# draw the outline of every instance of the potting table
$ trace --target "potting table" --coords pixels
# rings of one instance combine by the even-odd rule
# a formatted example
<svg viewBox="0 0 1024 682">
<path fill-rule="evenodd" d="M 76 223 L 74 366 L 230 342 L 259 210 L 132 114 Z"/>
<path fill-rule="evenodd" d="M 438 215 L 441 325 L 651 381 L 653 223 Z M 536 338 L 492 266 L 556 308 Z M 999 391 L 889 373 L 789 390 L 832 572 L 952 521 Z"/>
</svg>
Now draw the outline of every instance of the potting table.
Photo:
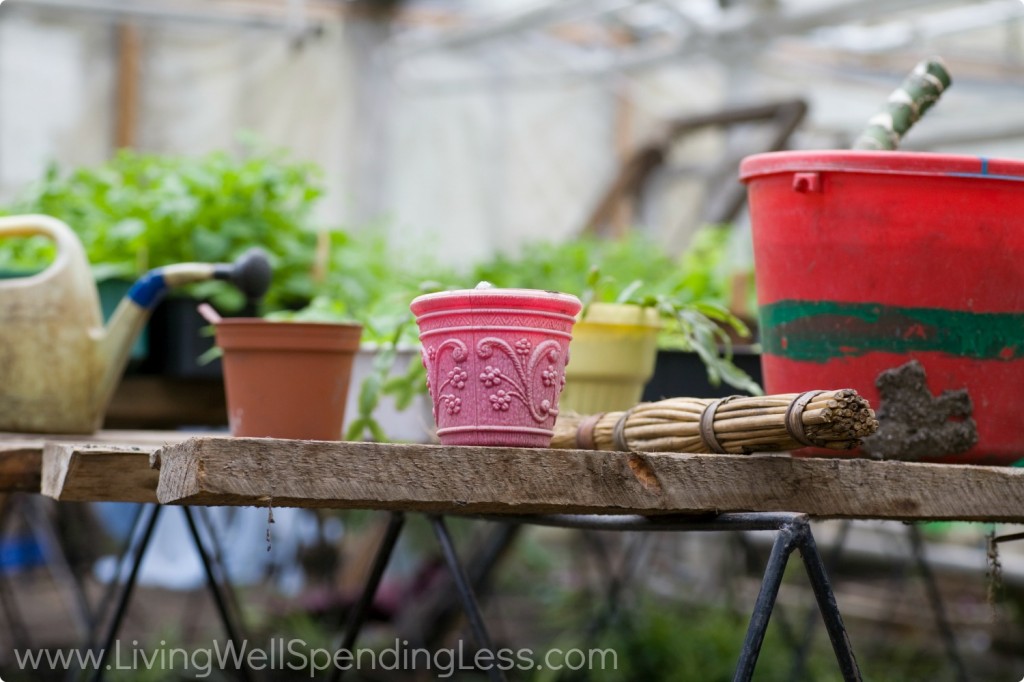
<svg viewBox="0 0 1024 682">
<path fill-rule="evenodd" d="M 113 443 L 47 443 L 42 453 L 43 492 L 58 499 L 132 499 L 155 481 L 155 499 L 164 504 L 389 510 L 392 519 L 360 600 L 351 613 L 343 644 L 350 649 L 408 512 L 428 514 L 479 646 L 487 650 L 490 640 L 465 571 L 457 557 L 445 524 L 445 515 L 475 515 L 509 522 L 610 529 L 678 530 L 771 529 L 778 531 L 735 677 L 742 681 L 751 677 L 786 562 L 794 549 L 801 553 L 845 680 L 861 679 L 808 522 L 812 518 L 895 519 L 905 521 L 942 520 L 1024 522 L 1024 469 L 830 459 L 803 459 L 782 455 L 693 455 L 272 440 L 199 437 L 156 449 L 152 444 L 132 448 Z M 501 670 L 491 668 L 492 679 L 503 679 Z"/>
<path fill-rule="evenodd" d="M 62 502 L 108 502 L 141 503 L 135 514 L 113 579 L 95 610 L 89 605 L 81 585 L 75 584 L 77 615 L 86 625 L 88 650 L 100 646 L 106 655 L 123 619 L 142 563 L 163 508 L 156 499 L 157 472 L 149 467 L 149 454 L 161 446 L 182 441 L 195 434 L 178 431 L 103 431 L 94 436 L 0 433 L 0 494 L 41 493 Z M 232 604 L 232 596 L 217 540 L 202 510 L 183 505 L 180 509 L 186 521 L 192 543 L 201 560 L 209 589 L 229 639 L 241 642 L 237 604 Z M 53 557 L 56 539 L 51 530 L 39 519 L 33 525 L 33 532 L 46 531 L 47 561 L 59 560 L 62 574 L 68 572 L 63 556 Z M 39 515 L 35 500 L 30 497 L 27 506 L 30 520 Z M 91 679 L 103 679 L 102 660 Z M 79 678 L 76 670 L 68 670 L 68 681 Z M 72 456 L 87 452 L 89 457 Z"/>
</svg>

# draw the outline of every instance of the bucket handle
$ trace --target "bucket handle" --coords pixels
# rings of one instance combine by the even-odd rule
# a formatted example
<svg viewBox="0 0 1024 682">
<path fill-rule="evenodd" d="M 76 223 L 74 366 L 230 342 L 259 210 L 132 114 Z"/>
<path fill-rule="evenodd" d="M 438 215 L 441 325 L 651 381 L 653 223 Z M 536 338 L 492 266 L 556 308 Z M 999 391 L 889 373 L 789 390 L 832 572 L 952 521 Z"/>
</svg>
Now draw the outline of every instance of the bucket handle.
<svg viewBox="0 0 1024 682">
<path fill-rule="evenodd" d="M 63 222 L 53 217 L 35 214 L 0 218 L 0 237 L 27 237 L 41 235 L 48 237 L 55 243 L 57 252 L 54 261 L 44 271 L 50 270 L 60 265 L 72 254 L 76 254 L 84 261 L 84 251 L 76 234 Z"/>
</svg>

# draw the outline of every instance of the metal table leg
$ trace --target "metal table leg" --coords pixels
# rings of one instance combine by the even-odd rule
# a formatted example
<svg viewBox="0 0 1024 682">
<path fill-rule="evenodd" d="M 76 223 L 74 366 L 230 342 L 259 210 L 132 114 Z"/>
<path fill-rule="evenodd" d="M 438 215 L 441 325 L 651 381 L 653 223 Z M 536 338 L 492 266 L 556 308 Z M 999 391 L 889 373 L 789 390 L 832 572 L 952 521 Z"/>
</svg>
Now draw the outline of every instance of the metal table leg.
<svg viewBox="0 0 1024 682">
<path fill-rule="evenodd" d="M 780 529 L 772 548 L 762 581 L 761 587 L 753 611 L 734 676 L 734 680 L 748 680 L 752 678 L 771 614 L 775 604 L 789 556 L 796 547 L 795 533 L 790 527 Z"/>
<path fill-rule="evenodd" d="M 670 517 L 558 515 L 519 517 L 476 517 L 505 524 L 535 525 L 613 531 L 672 531 L 773 530 L 777 533 L 734 676 L 734 682 L 748 682 L 752 677 L 759 653 L 789 558 L 794 550 L 799 551 L 844 680 L 848 682 L 860 682 L 862 678 L 821 557 L 816 546 L 807 515 L 794 513 L 734 513 L 701 518 L 687 517 Z M 443 517 L 428 515 L 466 615 L 477 646 L 491 653 L 491 661 L 495 660 L 493 643 L 479 608 L 471 581 L 460 561 Z M 404 523 L 404 517 L 396 512 L 392 517 L 359 600 L 349 615 L 342 647 L 351 651 Z M 503 670 L 493 667 L 487 673 L 492 682 L 506 680 Z M 344 670 L 336 669 L 330 679 L 336 682 L 342 678 Z"/>
<path fill-rule="evenodd" d="M 126 613 L 138 576 L 144 558 L 163 507 L 159 505 L 141 505 L 136 514 L 125 550 L 119 558 L 115 577 L 108 587 L 94 619 L 86 651 L 94 653 L 97 664 L 90 678 L 94 682 L 101 682 L 105 677 L 107 662 Z M 208 586 L 229 639 L 233 642 L 240 641 L 239 630 L 228 608 L 228 600 L 225 594 L 229 589 L 227 576 L 220 561 L 211 557 L 200 534 L 191 510 L 187 507 L 180 507 L 185 518 L 204 569 Z M 108 604 L 113 604 L 113 615 L 101 638 L 96 633 L 105 619 Z M 240 679 L 247 682 L 252 679 L 248 668 L 241 667 L 238 672 Z M 80 671 L 73 668 L 68 670 L 66 678 L 69 682 L 78 679 Z M 121 576 L 127 557 L 131 557 L 129 575 L 122 581 Z M 217 543 L 211 532 L 210 542 Z M 101 639 L 103 645 L 97 650 L 97 644 Z"/>
<path fill-rule="evenodd" d="M 399 635 L 419 646 L 430 649 L 440 646 L 463 612 L 451 574 L 446 572 L 439 576 L 432 593 L 424 596 L 422 600 L 403 613 L 397 624 Z M 490 587 L 491 578 L 499 564 L 514 545 L 523 528 L 522 524 L 487 524 L 496 526 L 492 532 L 488 532 L 463 559 L 467 575 L 478 599 L 484 599 Z"/>
<path fill-rule="evenodd" d="M 108 626 L 102 640 L 102 648 L 97 652 L 98 664 L 91 678 L 94 682 L 99 682 L 103 679 L 107 660 L 125 614 L 136 583 L 140 567 L 162 509 L 161 505 L 149 505 L 147 509 L 140 513 L 129 537 L 129 543 L 124 556 L 134 555 L 128 577 L 121 586 L 120 593 L 116 597 L 113 619 Z M 130 542 L 136 533 L 136 529 L 142 527 L 142 534 L 137 543 Z M 87 651 L 95 651 L 96 640 L 91 637 Z M 68 679 L 77 679 L 76 670 L 68 670 Z M 121 569 L 121 561 L 117 568 L 119 576 Z M 132 549 L 133 543 L 135 548 L 133 553 Z"/>
<path fill-rule="evenodd" d="M 790 676 L 792 682 L 803 680 L 806 672 L 806 665 L 811 649 L 814 638 L 816 619 L 816 606 L 811 606 L 807 610 L 803 625 L 803 631 L 800 641 L 795 644 L 795 654 Z M 844 549 L 852 523 L 847 520 L 842 522 L 836 539 L 824 563 L 826 568 L 837 566 Z"/>
<path fill-rule="evenodd" d="M 111 580 L 104 590 L 96 609 L 92 613 L 88 628 L 88 639 L 90 647 L 95 645 L 95 633 L 105 619 L 104 616 L 109 609 L 108 605 L 113 605 L 115 601 L 115 596 L 120 585 L 121 580 Z M 119 577 L 121 569 L 131 549 L 133 540 L 141 527 L 143 515 L 149 507 L 139 503 L 135 509 L 126 542 L 117 560 L 116 567 Z"/>
<path fill-rule="evenodd" d="M 210 508 L 206 507 L 189 508 L 196 518 L 200 532 L 204 530 L 208 540 L 203 544 L 209 546 L 211 567 L 217 569 L 220 576 L 218 581 L 225 586 L 224 595 L 228 611 L 234 614 L 237 622 L 242 623 L 242 610 L 238 601 L 236 592 L 232 589 L 226 566 L 226 561 L 221 543 L 218 538 L 216 529 L 210 517 Z"/>
<path fill-rule="evenodd" d="M 924 552 L 924 543 L 918 525 L 910 524 L 907 531 L 911 546 L 913 557 L 923 581 L 928 599 L 931 606 L 940 635 L 945 644 L 945 648 L 955 672 L 958 682 L 967 682 L 969 678 L 965 664 L 959 653 L 954 633 L 947 616 L 935 576 L 927 562 Z"/>
<path fill-rule="evenodd" d="M 40 545 L 44 559 L 55 581 L 68 586 L 72 593 L 73 602 L 70 606 L 78 627 L 78 634 L 87 633 L 93 620 L 92 610 L 86 594 L 84 585 L 78 578 L 70 566 L 54 528 L 54 521 L 44 506 L 45 498 L 34 495 L 24 500 L 23 511 L 24 516 L 31 529 L 32 534 Z"/>
<path fill-rule="evenodd" d="M 445 561 L 454 579 L 458 595 L 469 620 L 470 627 L 478 647 L 491 653 L 489 658 L 492 662 L 496 661 L 495 650 L 468 577 L 458 557 L 443 517 L 430 514 L 428 518 L 432 525 L 443 553 Z M 488 678 L 493 682 L 504 682 L 506 678 L 504 672 L 493 664 L 488 670 Z"/>
<path fill-rule="evenodd" d="M 801 554 L 806 571 L 814 593 L 839 666 L 844 678 L 848 682 L 862 680 L 861 675 L 827 575 L 826 570 L 816 546 L 807 517 L 802 517 L 799 521 L 795 521 L 797 547 Z"/>
<path fill-rule="evenodd" d="M 734 677 L 735 682 L 750 680 L 789 557 L 794 550 L 799 550 L 822 616 L 826 626 L 840 670 L 846 682 L 858 682 L 862 679 L 823 564 L 812 535 L 808 516 L 796 513 L 730 513 L 705 518 L 683 517 L 601 516 L 567 515 L 517 517 L 521 523 L 573 528 L 586 528 L 606 530 L 679 531 L 764 530 L 778 531 Z M 508 523 L 513 520 L 507 517 L 488 517 Z"/>
<path fill-rule="evenodd" d="M 405 519 L 404 513 L 392 513 L 387 529 L 375 556 L 373 564 L 358 600 L 350 612 L 347 620 L 341 645 L 341 650 L 352 651 L 371 604 L 404 525 Z M 467 615 L 477 646 L 494 654 L 494 649 L 490 636 L 479 609 L 472 584 L 456 553 L 452 539 L 442 516 L 428 515 L 428 519 L 434 531 L 447 566 L 452 576 L 462 606 Z M 506 678 L 502 670 L 492 666 L 488 671 L 488 678 L 494 682 L 504 682 Z M 328 680 L 332 682 L 340 682 L 346 670 L 336 667 Z M 491 661 L 496 660 L 492 654 Z"/>
<path fill-rule="evenodd" d="M 969 679 L 965 663 L 960 655 L 953 630 L 949 622 L 935 576 L 927 562 L 924 552 L 924 545 L 919 526 L 910 523 L 906 528 L 911 547 L 912 558 L 921 576 L 937 627 L 957 680 L 963 682 Z M 813 608 L 807 614 L 802 639 L 797 647 L 790 679 L 796 681 L 804 679 L 806 661 L 813 640 L 815 615 Z M 836 565 L 845 546 L 851 524 L 847 520 L 841 527 L 839 536 L 829 556 L 828 565 Z"/>
<path fill-rule="evenodd" d="M 20 610 L 14 597 L 8 577 L 4 572 L 0 571 L 0 607 L 10 627 L 13 648 L 23 650 L 31 648 L 31 640 Z M 10 523 L 13 519 L 17 504 L 15 495 L 7 494 L 0 497 L 0 537 L 5 537 Z"/>
<path fill-rule="evenodd" d="M 224 567 L 218 564 L 216 567 L 205 547 L 195 522 L 192 511 L 189 507 L 181 507 L 205 571 L 209 589 L 230 642 L 236 643 L 242 641 L 239 635 L 239 627 L 235 624 L 234 619 L 228 608 L 228 599 L 224 594 L 231 590 L 226 575 L 223 576 L 223 585 L 216 574 Z M 242 665 L 238 670 L 239 678 L 245 682 L 249 682 L 252 678 L 248 666 Z"/>
<path fill-rule="evenodd" d="M 405 523 L 404 513 L 396 512 L 390 515 L 390 520 L 368 576 L 359 598 L 348 615 L 340 649 L 351 652 L 361 630 L 372 602 Z M 336 666 L 330 678 L 331 682 L 341 682 L 345 669 Z"/>
</svg>

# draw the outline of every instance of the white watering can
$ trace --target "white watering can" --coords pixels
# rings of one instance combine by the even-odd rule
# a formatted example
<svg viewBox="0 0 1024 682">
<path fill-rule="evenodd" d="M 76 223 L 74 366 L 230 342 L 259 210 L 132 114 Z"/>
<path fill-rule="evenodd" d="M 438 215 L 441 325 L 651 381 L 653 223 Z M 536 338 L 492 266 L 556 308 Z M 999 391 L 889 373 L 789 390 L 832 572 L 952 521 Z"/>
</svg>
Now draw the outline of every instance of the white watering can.
<svg viewBox="0 0 1024 682">
<path fill-rule="evenodd" d="M 125 369 L 132 346 L 154 306 L 168 288 L 204 280 L 219 279 L 231 281 L 252 301 L 262 296 L 269 286 L 271 271 L 266 255 L 259 249 L 251 249 L 233 264 L 185 263 L 156 268 L 139 279 L 114 311 L 106 328 L 103 324 L 98 294 L 83 247 L 74 232 L 61 221 L 40 214 L 0 218 L 0 237 L 44 235 L 56 242 L 56 257 L 44 271 L 30 276 L 0 280 L 0 431 L 51 433 L 92 433 L 100 428 L 107 407 Z"/>
</svg>

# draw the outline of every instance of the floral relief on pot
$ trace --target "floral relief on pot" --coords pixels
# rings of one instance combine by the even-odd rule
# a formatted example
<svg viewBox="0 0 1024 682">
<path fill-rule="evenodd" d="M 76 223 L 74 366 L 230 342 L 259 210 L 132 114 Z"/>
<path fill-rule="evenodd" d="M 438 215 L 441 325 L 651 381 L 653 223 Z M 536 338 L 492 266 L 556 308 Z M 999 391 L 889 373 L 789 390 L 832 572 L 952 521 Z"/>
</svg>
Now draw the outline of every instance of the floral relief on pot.
<svg viewBox="0 0 1024 682">
<path fill-rule="evenodd" d="M 544 432 L 550 431 L 558 414 L 557 401 L 565 383 L 563 356 L 566 352 L 557 341 L 547 339 L 534 346 L 531 340 L 525 336 L 512 343 L 493 336 L 480 339 L 472 352 L 458 339 L 447 339 L 436 347 L 430 346 L 425 349 L 425 364 L 428 369 L 428 386 L 436 397 L 434 415 L 440 437 L 467 424 L 473 425 L 473 416 L 491 410 L 495 421 L 508 423 L 511 428 L 529 418 Z M 467 369 L 470 352 L 475 354 L 477 361 L 473 364 L 481 370 L 473 378 Z M 474 390 L 466 390 L 471 381 L 481 385 Z M 473 401 L 473 405 L 465 405 L 466 400 Z"/>
</svg>

